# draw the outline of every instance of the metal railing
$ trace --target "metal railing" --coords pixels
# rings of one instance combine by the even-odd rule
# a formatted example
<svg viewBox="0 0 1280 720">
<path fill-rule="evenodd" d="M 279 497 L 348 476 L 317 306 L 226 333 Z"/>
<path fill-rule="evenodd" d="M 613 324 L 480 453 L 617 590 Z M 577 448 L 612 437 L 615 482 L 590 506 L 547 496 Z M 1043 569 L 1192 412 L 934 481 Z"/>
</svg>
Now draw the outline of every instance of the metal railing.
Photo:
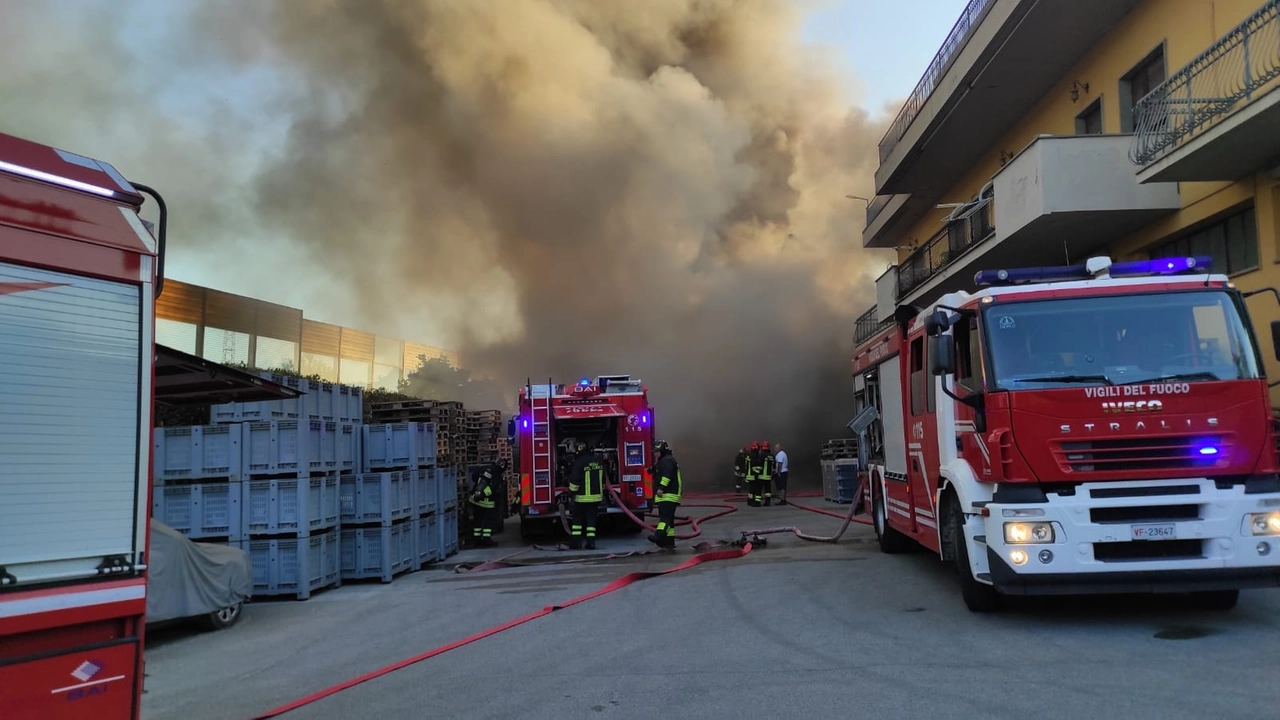
<svg viewBox="0 0 1280 720">
<path fill-rule="evenodd" d="M 882 322 L 876 320 L 877 306 L 873 305 L 857 319 L 855 326 L 854 343 L 855 347 L 869 340 L 885 329 L 893 324 L 893 318 L 891 317 Z"/>
<path fill-rule="evenodd" d="M 897 297 L 901 298 L 939 273 L 954 262 L 967 251 L 993 235 L 995 230 L 992 220 L 992 198 L 988 197 L 979 201 L 966 216 L 952 221 L 911 254 L 897 269 Z"/>
<path fill-rule="evenodd" d="M 1280 76 L 1280 0 L 1269 0 L 1261 8 L 1139 101 L 1134 108 L 1135 134 L 1129 157 L 1136 164 L 1147 165 L 1170 152 L 1251 101 L 1258 90 Z"/>
<path fill-rule="evenodd" d="M 876 195 L 868 204 L 866 212 L 866 218 L 865 227 L 869 227 L 886 207 L 892 196 Z"/>
<path fill-rule="evenodd" d="M 949 69 L 995 0 L 971 0 L 966 7 L 909 97 L 879 143 L 879 159 L 882 164 L 895 148 L 936 88 L 938 83 Z"/>
</svg>

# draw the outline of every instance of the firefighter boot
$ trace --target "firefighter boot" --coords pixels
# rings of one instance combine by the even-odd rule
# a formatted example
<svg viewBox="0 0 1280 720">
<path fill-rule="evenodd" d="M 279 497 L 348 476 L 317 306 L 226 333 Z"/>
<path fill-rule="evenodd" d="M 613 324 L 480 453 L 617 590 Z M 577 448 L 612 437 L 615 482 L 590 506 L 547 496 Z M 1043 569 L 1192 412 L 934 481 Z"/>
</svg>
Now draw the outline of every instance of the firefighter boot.
<svg viewBox="0 0 1280 720">
<path fill-rule="evenodd" d="M 585 543 L 585 549 L 592 550 L 596 549 L 595 537 L 588 537 Z"/>
</svg>

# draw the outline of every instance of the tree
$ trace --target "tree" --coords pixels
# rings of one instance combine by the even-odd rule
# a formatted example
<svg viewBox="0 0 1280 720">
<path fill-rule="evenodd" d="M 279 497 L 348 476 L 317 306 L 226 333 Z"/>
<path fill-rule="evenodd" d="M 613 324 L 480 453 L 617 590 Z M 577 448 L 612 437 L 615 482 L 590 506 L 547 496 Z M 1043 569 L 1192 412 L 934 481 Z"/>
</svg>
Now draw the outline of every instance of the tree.
<svg viewBox="0 0 1280 720">
<path fill-rule="evenodd" d="M 460 401 L 469 409 L 489 409 L 508 410 L 508 401 L 497 383 L 489 379 L 474 379 L 469 371 L 452 365 L 447 358 L 440 357 L 428 359 L 419 354 L 420 366 L 408 374 L 399 385 L 399 391 L 404 394 L 419 398 L 447 401 Z"/>
</svg>

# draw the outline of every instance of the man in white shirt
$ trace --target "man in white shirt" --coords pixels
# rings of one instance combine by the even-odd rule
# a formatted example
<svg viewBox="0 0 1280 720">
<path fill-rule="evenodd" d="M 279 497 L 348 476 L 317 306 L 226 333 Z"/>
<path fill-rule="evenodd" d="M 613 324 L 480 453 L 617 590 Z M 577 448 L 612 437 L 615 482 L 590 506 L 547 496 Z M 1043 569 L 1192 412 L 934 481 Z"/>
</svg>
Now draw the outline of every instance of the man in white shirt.
<svg viewBox="0 0 1280 720">
<path fill-rule="evenodd" d="M 779 505 L 787 505 L 787 484 L 789 469 L 787 453 L 783 449 L 782 444 L 776 444 L 777 452 L 775 457 L 776 461 L 777 473 L 775 479 L 775 485 L 780 496 Z"/>
</svg>

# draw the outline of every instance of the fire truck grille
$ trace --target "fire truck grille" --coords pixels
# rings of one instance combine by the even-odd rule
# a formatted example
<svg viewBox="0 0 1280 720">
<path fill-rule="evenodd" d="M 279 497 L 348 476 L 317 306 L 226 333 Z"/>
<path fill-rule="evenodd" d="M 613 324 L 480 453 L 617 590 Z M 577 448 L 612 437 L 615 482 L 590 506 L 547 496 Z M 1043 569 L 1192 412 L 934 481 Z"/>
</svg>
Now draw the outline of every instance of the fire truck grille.
<svg viewBox="0 0 1280 720">
<path fill-rule="evenodd" d="M 1222 437 L 1188 436 L 1147 437 L 1064 442 L 1059 440 L 1053 451 L 1060 468 L 1067 472 L 1106 472 L 1180 470 L 1214 467 L 1230 453 Z"/>
</svg>

